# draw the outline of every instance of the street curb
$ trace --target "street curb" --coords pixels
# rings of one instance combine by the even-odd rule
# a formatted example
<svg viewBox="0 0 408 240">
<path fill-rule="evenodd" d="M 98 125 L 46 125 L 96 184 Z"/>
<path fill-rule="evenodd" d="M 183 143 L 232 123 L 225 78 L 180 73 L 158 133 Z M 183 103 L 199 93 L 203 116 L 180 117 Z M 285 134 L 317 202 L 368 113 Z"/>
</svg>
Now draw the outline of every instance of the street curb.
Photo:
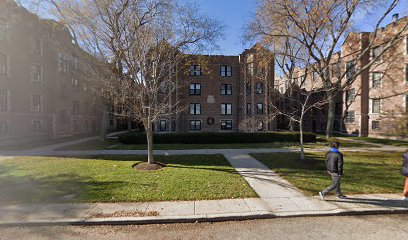
<svg viewBox="0 0 408 240">
<path fill-rule="evenodd" d="M 195 223 L 210 222 L 241 221 L 266 219 L 289 218 L 314 217 L 347 216 L 377 215 L 392 214 L 408 214 L 408 209 L 388 210 L 375 209 L 377 210 L 351 210 L 343 211 L 335 210 L 323 212 L 321 211 L 299 212 L 272 212 L 244 213 L 220 214 L 195 215 L 191 216 L 184 216 L 140 217 L 107 218 L 76 218 L 54 219 L 38 219 L 26 221 L 0 221 L 0 227 L 17 227 L 40 226 L 86 226 L 109 225 L 136 225 L 159 224 Z"/>
</svg>

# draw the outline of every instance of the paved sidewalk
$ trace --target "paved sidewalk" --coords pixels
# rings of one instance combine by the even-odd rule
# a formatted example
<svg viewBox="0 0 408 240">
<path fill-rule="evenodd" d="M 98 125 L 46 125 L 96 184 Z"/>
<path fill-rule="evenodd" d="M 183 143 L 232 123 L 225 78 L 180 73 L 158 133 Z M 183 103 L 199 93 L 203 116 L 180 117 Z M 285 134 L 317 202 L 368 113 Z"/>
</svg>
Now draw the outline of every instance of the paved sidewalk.
<svg viewBox="0 0 408 240">
<path fill-rule="evenodd" d="M 270 197 L 271 201 L 257 198 L 202 201 L 158 202 L 126 203 L 67 204 L 37 204 L 15 205 L 0 205 L 0 226 L 33 225 L 57 225 L 74 224 L 78 225 L 113 224 L 140 224 L 221 221 L 286 217 L 343 215 L 364 214 L 397 213 L 408 212 L 408 202 L 400 200 L 400 196 L 393 194 L 378 194 L 376 195 L 355 195 L 346 200 L 329 199 L 325 201 L 320 200 L 315 197 L 309 198 L 302 196 L 288 196 Z"/>
<path fill-rule="evenodd" d="M 296 152 L 296 149 L 199 149 L 197 150 L 157 150 L 153 152 L 157 155 L 215 154 L 223 154 L 230 163 L 258 194 L 259 198 L 247 199 L 235 199 L 204 201 L 131 203 L 65 204 L 35 205 L 12 205 L 0 206 L 0 225 L 29 224 L 130 224 L 211 221 L 299 216 L 350 214 L 358 214 L 408 212 L 408 201 L 402 201 L 400 195 L 392 194 L 355 195 L 343 201 L 332 198 L 323 201 L 316 197 L 310 197 L 306 196 L 288 182 L 280 177 L 266 166 L 250 156 L 250 153 Z M 51 146 L 24 152 L 16 152 L 0 153 L 0 160 L 6 156 L 35 155 L 39 156 L 56 155 L 89 155 L 112 154 L 123 154 L 146 155 L 146 150 L 106 150 L 84 151 L 53 151 L 57 147 L 61 147 L 62 143 Z M 90 139 L 82 139 L 74 142 L 88 141 Z M 362 151 L 362 149 L 349 150 L 352 151 Z M 320 149 L 316 151 L 326 151 L 326 149 Z M 366 151 L 373 151 L 372 147 Z"/>
</svg>

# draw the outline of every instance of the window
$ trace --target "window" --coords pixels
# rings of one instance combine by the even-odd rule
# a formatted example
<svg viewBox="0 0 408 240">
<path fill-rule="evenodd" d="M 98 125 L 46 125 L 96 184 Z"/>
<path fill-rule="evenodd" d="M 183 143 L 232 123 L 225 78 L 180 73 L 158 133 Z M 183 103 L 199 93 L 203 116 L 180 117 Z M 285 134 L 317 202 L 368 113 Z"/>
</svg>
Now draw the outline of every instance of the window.
<svg viewBox="0 0 408 240">
<path fill-rule="evenodd" d="M 261 82 L 257 82 L 256 85 L 256 93 L 258 94 L 262 94 L 263 92 L 263 83 Z"/>
<path fill-rule="evenodd" d="M 334 76 L 338 78 L 340 78 L 341 74 L 341 63 L 339 62 L 332 65 L 332 76 Z"/>
<path fill-rule="evenodd" d="M 222 67 L 221 65 L 220 72 L 221 77 L 231 77 L 232 75 L 232 68 L 231 66 L 227 66 L 223 65 Z"/>
<path fill-rule="evenodd" d="M 405 96 L 405 105 L 406 113 L 408 113 L 408 94 L 406 95 Z"/>
<path fill-rule="evenodd" d="M 264 129 L 264 122 L 261 120 L 259 120 L 257 126 L 257 130 L 259 131 L 263 131 Z"/>
<path fill-rule="evenodd" d="M 6 75 L 7 73 L 7 55 L 0 53 L 0 75 Z"/>
<path fill-rule="evenodd" d="M 61 72 L 66 73 L 68 70 L 68 59 L 66 54 L 62 53 L 58 53 L 58 71 Z"/>
<path fill-rule="evenodd" d="M 0 121 L 0 134 L 6 134 L 8 130 L 7 122 L 3 121 Z"/>
<path fill-rule="evenodd" d="M 232 130 L 232 120 L 221 120 L 221 130 Z"/>
<path fill-rule="evenodd" d="M 372 121 L 372 130 L 380 130 L 380 122 L 378 121 Z"/>
<path fill-rule="evenodd" d="M 42 70 L 40 66 L 38 65 L 33 64 L 31 67 L 31 73 L 32 83 L 35 84 L 40 84 L 42 79 L 42 73 L 41 69 Z"/>
<path fill-rule="evenodd" d="M 380 87 L 381 85 L 381 77 L 382 79 L 381 73 L 377 72 L 374 72 L 372 76 L 372 86 L 375 87 Z"/>
<path fill-rule="evenodd" d="M 379 47 L 373 48 L 372 51 L 372 59 L 375 59 L 375 62 L 381 62 L 382 60 L 382 56 L 381 58 L 380 54 L 382 50 L 382 48 L 380 45 Z M 377 58 L 379 59 L 376 59 Z"/>
<path fill-rule="evenodd" d="M 263 104 L 262 103 L 258 103 L 257 106 L 256 112 L 257 111 L 256 113 L 260 115 L 262 115 L 264 110 L 263 108 Z"/>
<path fill-rule="evenodd" d="M 85 81 L 83 84 L 83 91 L 85 91 L 86 92 L 88 88 L 87 84 Z"/>
<path fill-rule="evenodd" d="M 252 115 L 252 104 L 251 103 L 247 103 L 246 110 L 246 114 L 248 115 Z"/>
<path fill-rule="evenodd" d="M 72 70 L 76 71 L 79 70 L 79 61 L 77 57 L 76 56 L 72 56 L 72 67 L 71 65 Z"/>
<path fill-rule="evenodd" d="M 201 95 L 201 84 L 197 83 L 194 83 L 190 84 L 190 92 L 189 90 L 190 95 Z"/>
<path fill-rule="evenodd" d="M 7 23 L 5 18 L 1 18 L 0 16 L 0 41 L 2 40 L 6 40 L 7 38 Z"/>
<path fill-rule="evenodd" d="M 32 130 L 36 132 L 37 132 L 41 131 L 42 127 L 41 125 L 41 121 L 37 120 L 33 120 L 35 121 L 32 121 Z"/>
<path fill-rule="evenodd" d="M 199 65 L 192 65 L 191 67 L 190 65 L 189 75 L 192 76 L 201 76 L 201 66 Z"/>
<path fill-rule="evenodd" d="M 408 56 L 408 35 L 406 35 L 405 38 L 405 54 L 407 54 Z"/>
<path fill-rule="evenodd" d="M 160 120 L 159 125 L 159 131 L 161 132 L 165 132 L 167 129 L 167 121 L 165 120 Z"/>
<path fill-rule="evenodd" d="M 381 100 L 379 99 L 373 99 L 372 102 L 372 113 L 380 113 L 380 106 Z"/>
<path fill-rule="evenodd" d="M 408 83 L 408 64 L 405 64 L 405 81 L 407 85 Z M 1 74 L 1 70 L 0 68 L 0 72 Z"/>
<path fill-rule="evenodd" d="M 199 120 L 191 120 L 190 123 L 190 130 L 193 131 L 200 131 L 201 129 L 201 121 Z"/>
<path fill-rule="evenodd" d="M 355 100 L 356 95 L 355 90 L 356 89 L 348 89 L 350 90 L 346 90 L 346 102 L 354 102 Z"/>
<path fill-rule="evenodd" d="M 230 84 L 221 84 L 221 95 L 232 95 L 232 85 Z"/>
<path fill-rule="evenodd" d="M 1 89 L 0 89 L 0 111 L 3 111 L 4 112 L 8 110 L 8 97 L 7 90 Z"/>
<path fill-rule="evenodd" d="M 31 111 L 34 112 L 41 112 L 41 96 L 37 95 L 32 95 Z"/>
<path fill-rule="evenodd" d="M 246 94 L 251 94 L 252 90 L 252 84 L 250 83 L 246 83 Z"/>
<path fill-rule="evenodd" d="M 72 113 L 76 115 L 77 114 L 79 114 L 79 102 L 77 101 L 73 101 L 73 105 L 71 106 L 73 106 Z"/>
<path fill-rule="evenodd" d="M 37 37 L 32 37 L 31 40 L 31 50 L 32 54 L 38 54 L 42 55 L 42 47 L 41 40 Z"/>
<path fill-rule="evenodd" d="M 346 63 L 346 80 L 349 81 L 354 77 L 355 73 L 355 63 L 352 61 L 350 61 Z"/>
<path fill-rule="evenodd" d="M 72 79 L 72 88 L 74 91 L 78 91 L 79 89 L 79 80 L 77 79 Z"/>
<path fill-rule="evenodd" d="M 345 123 L 354 123 L 355 121 L 355 111 L 348 111 L 347 110 L 346 115 Z"/>
<path fill-rule="evenodd" d="M 254 67 L 253 63 L 249 63 L 247 66 L 247 75 L 252 76 L 254 75 Z"/>
<path fill-rule="evenodd" d="M 232 113 L 232 104 L 221 104 L 221 115 L 231 115 Z"/>
<path fill-rule="evenodd" d="M 193 103 L 191 104 L 190 105 L 190 115 L 200 115 L 201 113 L 201 104 L 197 103 Z"/>
</svg>

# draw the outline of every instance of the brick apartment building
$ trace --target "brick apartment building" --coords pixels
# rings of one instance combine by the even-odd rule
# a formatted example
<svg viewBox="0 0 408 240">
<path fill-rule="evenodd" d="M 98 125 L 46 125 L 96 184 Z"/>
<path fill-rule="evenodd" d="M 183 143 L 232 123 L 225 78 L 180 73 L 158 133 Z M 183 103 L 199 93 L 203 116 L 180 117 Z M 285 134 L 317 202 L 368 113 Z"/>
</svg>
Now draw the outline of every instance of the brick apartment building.
<svg viewBox="0 0 408 240">
<path fill-rule="evenodd" d="M 394 46 L 386 51 L 370 68 L 362 72 L 346 90 L 336 99 L 334 132 L 364 136 L 399 135 L 394 129 L 399 128 L 406 131 L 408 117 L 408 30 L 405 30 Z M 336 53 L 333 57 L 332 67 L 328 73 L 333 78 L 337 71 L 347 72 L 341 82 L 345 83 L 354 72 L 364 67 L 379 53 L 390 38 L 402 30 L 408 20 L 408 16 L 400 19 L 396 13 L 391 23 L 379 30 L 375 39 L 374 48 L 369 51 L 356 61 L 356 57 L 362 50 L 367 48 L 373 37 L 373 32 L 350 33 L 342 44 L 341 51 Z M 313 131 L 325 131 L 327 123 L 327 108 L 322 107 L 308 112 L 304 125 L 306 130 Z M 292 83 L 299 83 L 303 77 L 302 73 L 303 69 L 297 69 L 294 79 L 290 80 L 281 77 L 275 78 L 275 88 L 283 95 Z M 307 89 L 315 74 L 309 74 L 309 78 L 301 88 Z M 323 97 L 316 94 L 312 97 L 316 102 Z M 287 128 L 288 122 L 278 124 L 280 128 Z M 323 86 L 318 82 L 314 82 L 316 89 Z"/>
<path fill-rule="evenodd" d="M 90 80 L 89 59 L 79 47 L 73 44 L 72 38 L 67 28 L 52 20 L 42 19 L 15 4 L 14 1 L 2 1 L 0 5 L 0 139 L 9 142 L 14 140 L 68 136 L 85 133 L 96 133 L 99 129 L 101 116 L 98 90 Z"/>
<path fill-rule="evenodd" d="M 344 124 L 342 127 L 342 132 L 364 136 L 394 135 L 393 130 L 396 126 L 396 119 L 406 116 L 408 108 L 408 36 L 408 31 L 406 28 L 397 43 L 391 48 L 384 52 L 381 58 L 376 61 L 369 70 L 363 72 L 344 93 L 343 98 Z M 394 14 L 392 22 L 378 31 L 378 35 L 375 43 L 375 47 L 357 62 L 353 61 L 354 53 L 359 50 L 367 47 L 373 36 L 373 33 L 366 32 L 360 33 L 351 33 L 346 40 L 342 47 L 342 67 L 351 71 L 355 71 L 354 69 L 365 65 L 379 53 L 391 36 L 397 34 L 407 23 L 408 17 L 399 19 L 398 14 Z M 347 81 L 347 77 L 343 81 Z"/>
<path fill-rule="evenodd" d="M 238 56 L 200 55 L 190 55 L 186 57 L 186 61 L 179 70 L 178 82 L 180 86 L 177 95 L 182 104 L 178 107 L 182 108 L 179 114 L 159 121 L 155 124 L 155 132 L 218 132 L 241 131 L 263 131 L 276 129 L 274 122 L 267 118 L 268 105 L 272 99 L 270 88 L 273 84 L 274 72 L 273 56 L 259 45 L 255 45 Z"/>
</svg>

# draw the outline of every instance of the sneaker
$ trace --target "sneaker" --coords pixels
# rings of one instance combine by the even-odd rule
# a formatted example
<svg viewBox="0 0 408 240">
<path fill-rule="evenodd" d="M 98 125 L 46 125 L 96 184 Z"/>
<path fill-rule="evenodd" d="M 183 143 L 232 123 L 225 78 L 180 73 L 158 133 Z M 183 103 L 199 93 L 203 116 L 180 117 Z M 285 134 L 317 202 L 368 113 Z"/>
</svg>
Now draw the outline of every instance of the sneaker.
<svg viewBox="0 0 408 240">
<path fill-rule="evenodd" d="M 348 198 L 344 195 L 340 195 L 336 197 L 339 199 L 344 199 Z"/>
<path fill-rule="evenodd" d="M 319 192 L 319 195 L 322 200 L 325 200 L 324 195 L 322 192 Z"/>
</svg>

